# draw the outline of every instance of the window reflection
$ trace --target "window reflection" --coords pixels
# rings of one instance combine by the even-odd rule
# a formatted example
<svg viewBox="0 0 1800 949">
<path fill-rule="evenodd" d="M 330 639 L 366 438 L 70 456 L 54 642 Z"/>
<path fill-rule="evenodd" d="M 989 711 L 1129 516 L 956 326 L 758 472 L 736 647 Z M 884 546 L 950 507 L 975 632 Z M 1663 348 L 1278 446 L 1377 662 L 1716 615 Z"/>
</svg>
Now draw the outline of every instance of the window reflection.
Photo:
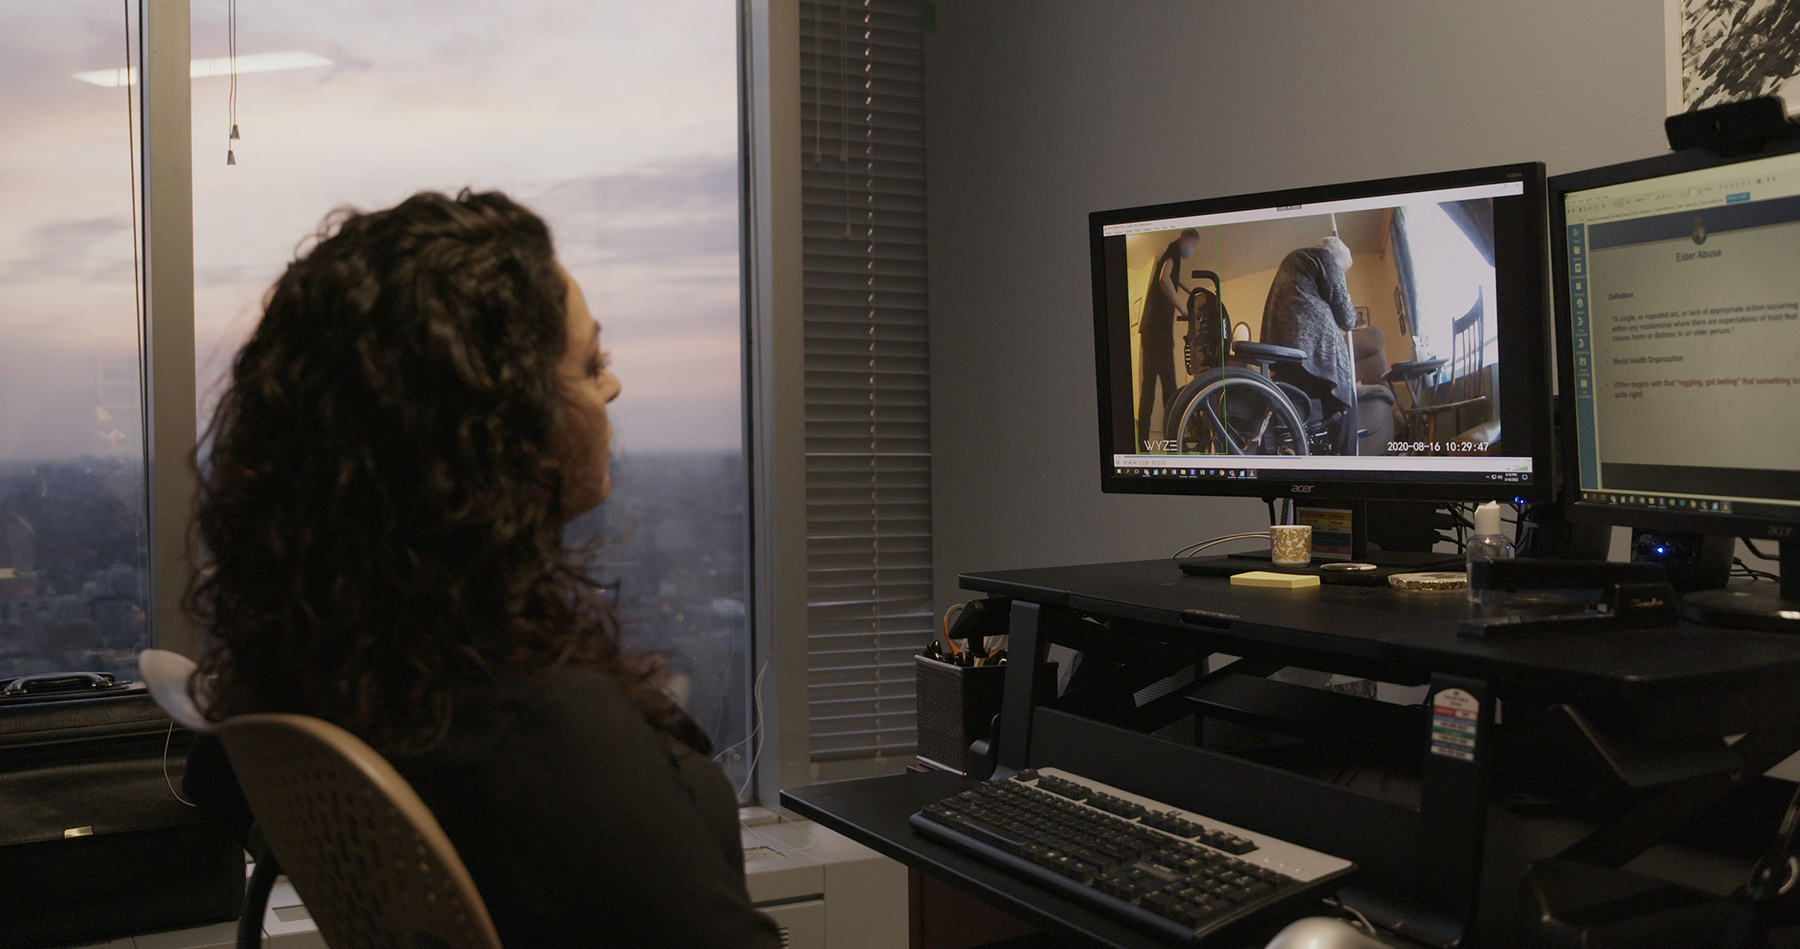
<svg viewBox="0 0 1800 949">
<path fill-rule="evenodd" d="M 80 669 L 135 677 L 135 651 L 150 644 L 145 605 L 144 467 L 133 268 L 132 171 L 126 87 L 101 86 L 75 78 L 78 71 L 123 67 L 129 24 L 116 1 L 0 4 L 0 678 Z"/>
</svg>

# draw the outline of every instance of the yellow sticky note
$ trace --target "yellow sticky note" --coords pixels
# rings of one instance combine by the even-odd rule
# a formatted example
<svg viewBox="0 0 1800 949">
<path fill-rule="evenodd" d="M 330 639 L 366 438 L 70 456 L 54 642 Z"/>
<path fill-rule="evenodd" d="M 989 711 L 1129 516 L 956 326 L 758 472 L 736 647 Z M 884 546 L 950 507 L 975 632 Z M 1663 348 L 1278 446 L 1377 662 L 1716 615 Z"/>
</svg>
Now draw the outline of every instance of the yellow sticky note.
<svg viewBox="0 0 1800 949">
<path fill-rule="evenodd" d="M 1298 589 L 1318 586 L 1320 582 L 1319 576 L 1278 573 L 1267 571 L 1251 571 L 1230 576 L 1230 584 L 1257 587 L 1283 589 Z"/>
</svg>

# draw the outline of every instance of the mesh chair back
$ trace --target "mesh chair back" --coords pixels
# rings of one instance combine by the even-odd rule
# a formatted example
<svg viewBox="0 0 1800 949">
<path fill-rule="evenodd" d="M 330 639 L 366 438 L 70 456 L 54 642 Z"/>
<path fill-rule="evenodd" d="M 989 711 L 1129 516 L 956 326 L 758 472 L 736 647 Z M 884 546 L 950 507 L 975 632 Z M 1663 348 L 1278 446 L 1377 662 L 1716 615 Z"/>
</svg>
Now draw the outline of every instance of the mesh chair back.
<svg viewBox="0 0 1800 949">
<path fill-rule="evenodd" d="M 369 746 L 345 730 L 309 716 L 257 714 L 230 718 L 218 729 L 246 797 L 273 852 L 301 896 L 327 944 L 335 949 L 501 949 L 496 931 L 472 879 L 439 824 L 403 777 Z"/>
</svg>

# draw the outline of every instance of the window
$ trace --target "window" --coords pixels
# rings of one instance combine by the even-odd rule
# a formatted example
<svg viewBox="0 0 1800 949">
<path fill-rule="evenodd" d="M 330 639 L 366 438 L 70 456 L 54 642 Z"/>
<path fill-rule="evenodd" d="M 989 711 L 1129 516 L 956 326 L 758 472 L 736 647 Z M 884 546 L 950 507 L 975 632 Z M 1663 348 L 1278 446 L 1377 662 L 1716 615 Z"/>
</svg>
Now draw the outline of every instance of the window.
<svg viewBox="0 0 1800 949">
<path fill-rule="evenodd" d="M 116 81 L 128 49 L 137 57 L 136 24 L 117 1 L 67 0 L 0 5 L 0 57 L 6 80 L 0 87 L 0 330 L 0 539 L 0 678 L 72 670 L 110 672 L 135 677 L 135 651 L 150 644 L 146 612 L 145 481 L 135 269 L 135 90 Z"/>
<path fill-rule="evenodd" d="M 801 3 L 802 160 L 804 259 L 808 652 L 810 755 L 816 761 L 911 755 L 916 749 L 913 657 L 932 636 L 929 378 L 926 310 L 922 12 L 919 4 L 897 0 L 852 0 L 846 3 Z"/>
<path fill-rule="evenodd" d="M 232 82 L 214 62 L 230 53 L 224 4 L 192 9 L 196 293 L 196 373 L 203 420 L 231 356 L 256 323 L 261 295 L 305 236 L 336 206 L 382 207 L 420 189 L 503 189 L 549 220 L 564 264 L 584 286 L 625 389 L 612 411 L 617 439 L 612 500 L 570 529 L 605 533 L 604 580 L 613 585 L 629 643 L 664 650 L 689 682 L 687 708 L 709 732 L 734 783 L 746 784 L 749 638 L 746 622 L 746 501 L 739 209 L 737 5 L 729 0 L 452 2 L 428 4 L 375 0 L 366 3 L 243 7 L 237 22 L 236 141 L 229 141 Z"/>
<path fill-rule="evenodd" d="M 1412 270 L 1417 309 L 1416 334 L 1428 341 L 1429 350 L 1439 356 L 1451 355 L 1454 320 L 1469 312 L 1479 298 L 1483 301 L 1489 316 L 1485 323 L 1483 365 L 1491 365 L 1499 362 L 1498 321 L 1492 317 L 1497 291 L 1495 266 L 1485 259 L 1468 236 L 1437 203 L 1405 207 L 1402 217 L 1413 262 Z"/>
</svg>

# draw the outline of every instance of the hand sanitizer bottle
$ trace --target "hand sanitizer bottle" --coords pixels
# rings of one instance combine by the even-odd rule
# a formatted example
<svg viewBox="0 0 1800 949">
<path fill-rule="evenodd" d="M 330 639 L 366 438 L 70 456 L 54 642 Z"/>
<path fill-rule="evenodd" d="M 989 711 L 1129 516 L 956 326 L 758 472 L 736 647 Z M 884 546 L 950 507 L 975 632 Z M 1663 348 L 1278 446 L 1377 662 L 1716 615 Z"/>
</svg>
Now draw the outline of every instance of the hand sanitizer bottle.
<svg viewBox="0 0 1800 949">
<path fill-rule="evenodd" d="M 1502 531 L 1501 510 L 1498 503 L 1490 501 L 1479 506 L 1475 514 L 1475 535 L 1468 543 L 1466 549 L 1469 576 L 1468 595 L 1471 602 L 1491 605 L 1485 595 L 1487 591 L 1477 589 L 1473 581 L 1473 563 L 1479 560 L 1511 559 L 1515 554 L 1515 548 Z"/>
</svg>

